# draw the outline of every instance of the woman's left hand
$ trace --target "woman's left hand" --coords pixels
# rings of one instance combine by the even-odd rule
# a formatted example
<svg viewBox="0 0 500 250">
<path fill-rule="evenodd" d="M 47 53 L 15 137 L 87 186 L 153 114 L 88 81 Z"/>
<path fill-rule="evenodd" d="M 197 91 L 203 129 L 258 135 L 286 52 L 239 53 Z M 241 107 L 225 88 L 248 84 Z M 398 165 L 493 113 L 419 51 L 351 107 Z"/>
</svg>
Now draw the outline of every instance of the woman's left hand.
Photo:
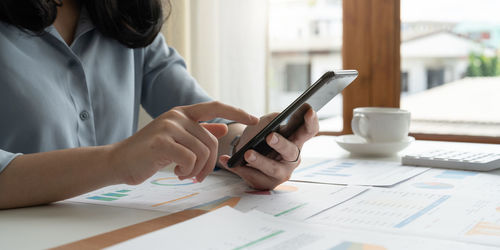
<svg viewBox="0 0 500 250">
<path fill-rule="evenodd" d="M 227 162 L 231 156 L 225 155 L 220 156 L 219 160 L 224 168 L 240 176 L 253 188 L 263 190 L 269 190 L 290 179 L 292 173 L 301 161 L 300 156 L 300 151 L 304 143 L 318 133 L 319 129 L 318 119 L 316 113 L 310 108 L 304 116 L 305 123 L 291 136 L 288 139 L 275 132 L 269 134 L 266 138 L 266 143 L 280 155 L 274 156 L 264 156 L 253 150 L 249 150 L 245 152 L 244 157 L 247 162 L 247 166 L 239 166 L 232 168 L 227 168 Z M 253 126 L 247 126 L 242 135 L 236 149 L 240 148 L 244 145 L 276 116 L 277 112 L 262 117 L 257 125 Z"/>
</svg>

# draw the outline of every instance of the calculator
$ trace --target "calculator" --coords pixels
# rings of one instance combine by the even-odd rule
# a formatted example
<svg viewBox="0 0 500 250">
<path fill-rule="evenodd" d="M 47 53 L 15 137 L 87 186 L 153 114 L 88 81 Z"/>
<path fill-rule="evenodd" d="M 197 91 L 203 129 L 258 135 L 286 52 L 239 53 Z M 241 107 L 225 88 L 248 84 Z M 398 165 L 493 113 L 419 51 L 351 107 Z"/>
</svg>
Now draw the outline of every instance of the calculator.
<svg viewBox="0 0 500 250">
<path fill-rule="evenodd" d="M 500 168 L 500 154 L 494 153 L 471 152 L 467 151 L 443 150 L 432 150 L 421 153 L 402 156 L 402 163 L 403 165 L 432 167 L 454 169 L 477 171 L 488 171 Z"/>
</svg>

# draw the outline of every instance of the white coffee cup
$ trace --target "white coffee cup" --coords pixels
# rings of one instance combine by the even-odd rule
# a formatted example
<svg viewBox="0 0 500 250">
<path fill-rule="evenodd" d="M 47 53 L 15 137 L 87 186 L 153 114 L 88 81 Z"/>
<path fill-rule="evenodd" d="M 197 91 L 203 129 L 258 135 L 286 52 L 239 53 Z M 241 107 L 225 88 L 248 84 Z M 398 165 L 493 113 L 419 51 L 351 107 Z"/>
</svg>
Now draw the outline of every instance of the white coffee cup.
<svg viewBox="0 0 500 250">
<path fill-rule="evenodd" d="M 374 107 L 362 107 L 353 109 L 353 118 L 351 124 L 352 129 L 355 135 L 365 138 L 369 142 L 397 142 L 402 141 L 407 138 L 409 132 L 410 120 L 410 112 L 402 109 L 396 108 Z"/>
</svg>

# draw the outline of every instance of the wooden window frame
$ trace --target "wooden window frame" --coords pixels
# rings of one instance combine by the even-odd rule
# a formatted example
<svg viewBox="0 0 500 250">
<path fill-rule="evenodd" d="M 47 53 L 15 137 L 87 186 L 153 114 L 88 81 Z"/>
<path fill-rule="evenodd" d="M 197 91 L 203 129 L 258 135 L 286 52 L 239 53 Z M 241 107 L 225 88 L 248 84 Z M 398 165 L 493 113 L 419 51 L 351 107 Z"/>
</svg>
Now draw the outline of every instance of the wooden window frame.
<svg viewBox="0 0 500 250">
<path fill-rule="evenodd" d="M 359 70 L 359 76 L 352 84 L 343 91 L 343 130 L 339 132 L 319 132 L 326 135 L 352 134 L 350 123 L 352 116 L 352 110 L 357 107 L 371 106 L 386 107 L 400 107 L 400 76 L 401 72 L 400 63 L 400 0 L 343 0 L 343 45 L 342 52 L 343 68 Z M 500 137 L 472 136 L 445 134 L 433 134 L 411 133 L 416 139 L 425 140 L 454 141 L 464 142 L 493 143 L 500 144 Z"/>
</svg>

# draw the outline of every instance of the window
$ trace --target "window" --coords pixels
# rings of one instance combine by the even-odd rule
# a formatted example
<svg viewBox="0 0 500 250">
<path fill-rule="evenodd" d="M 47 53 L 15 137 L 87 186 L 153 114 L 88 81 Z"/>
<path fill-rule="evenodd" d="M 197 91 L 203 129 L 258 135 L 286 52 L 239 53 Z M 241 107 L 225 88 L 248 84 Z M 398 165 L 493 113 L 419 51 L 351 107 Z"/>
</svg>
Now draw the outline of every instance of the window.
<svg viewBox="0 0 500 250">
<path fill-rule="evenodd" d="M 496 37 L 499 18 L 496 11 L 500 2 L 493 0 L 470 1 L 462 0 L 419 1 L 413 0 L 352 0 L 343 2 L 344 29 L 343 40 L 343 64 L 345 68 L 356 68 L 360 73 L 360 77 L 343 92 L 344 100 L 343 106 L 344 120 L 343 133 L 352 133 L 349 123 L 352 117 L 352 109 L 361 106 L 372 106 L 401 107 L 412 111 L 412 120 L 411 133 L 418 139 L 500 143 L 499 129 L 497 120 L 500 116 L 497 112 L 500 105 L 498 78 L 494 76 L 498 65 L 497 50 L 491 48 L 500 44 Z M 466 53 L 459 57 L 449 57 L 456 48 L 463 52 L 467 48 L 472 48 L 474 53 Z M 441 86 L 428 89 L 427 68 L 432 75 L 429 80 L 435 83 L 444 82 Z M 465 25 L 449 24 L 453 20 L 461 20 Z M 431 16 L 443 18 L 440 22 L 430 18 Z M 490 29 L 485 30 L 484 24 L 488 24 Z M 447 41 L 460 41 L 452 44 Z M 454 29 L 459 35 L 453 34 Z M 426 51 L 418 50 L 425 47 Z"/>
<path fill-rule="evenodd" d="M 427 78 L 427 89 L 431 89 L 431 88 L 439 86 L 444 84 L 445 83 L 444 78 L 445 70 L 442 68 L 438 69 L 428 69 L 426 70 Z"/>
<path fill-rule="evenodd" d="M 281 111 L 303 92 L 308 86 L 316 80 L 325 72 L 329 70 L 342 68 L 341 50 L 342 40 L 342 0 L 269 0 L 269 23 L 268 34 L 269 52 L 268 75 L 268 111 Z M 319 112 L 321 130 L 342 131 L 342 96 L 338 95 Z"/>
<path fill-rule="evenodd" d="M 409 73 L 407 72 L 402 72 L 401 75 L 401 89 L 402 93 L 405 93 L 409 91 L 408 81 L 409 75 Z"/>
<path fill-rule="evenodd" d="M 401 93 L 401 107 L 412 112 L 412 123 L 410 131 L 419 134 L 495 137 L 500 136 L 500 79 L 500 69 L 497 64 L 500 45 L 500 16 L 496 13 L 500 6 L 500 2 L 495 0 L 479 0 L 475 1 L 461 0 L 401 0 L 401 63 L 402 71 L 411 73 L 407 83 L 408 91 Z"/>
</svg>

